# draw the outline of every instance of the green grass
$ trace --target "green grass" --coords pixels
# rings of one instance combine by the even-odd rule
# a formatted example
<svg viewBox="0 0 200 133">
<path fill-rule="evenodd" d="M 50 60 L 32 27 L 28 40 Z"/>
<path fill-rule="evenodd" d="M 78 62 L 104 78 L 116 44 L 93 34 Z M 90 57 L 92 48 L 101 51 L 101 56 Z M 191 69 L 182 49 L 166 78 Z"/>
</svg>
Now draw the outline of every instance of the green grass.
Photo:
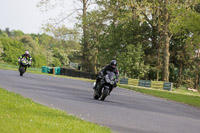
<svg viewBox="0 0 200 133">
<path fill-rule="evenodd" d="M 0 63 L 0 69 L 13 70 L 18 71 L 19 66 L 14 65 L 4 64 Z M 37 68 L 29 67 L 31 68 L 27 68 L 27 72 L 34 73 L 42 74 L 41 69 L 42 68 Z"/>
<path fill-rule="evenodd" d="M 132 90 L 146 94 L 162 98 L 169 100 L 170 100 L 186 104 L 196 107 L 200 107 L 200 94 L 198 93 L 194 93 L 193 95 L 193 92 L 189 93 L 188 91 L 178 92 L 180 91 L 171 91 L 161 90 L 146 88 L 133 86 L 123 85 L 118 85 L 118 86 Z"/>
<path fill-rule="evenodd" d="M 12 93 L 0 88 L 0 132 L 3 133 L 107 133 L 111 132 L 110 129 L 99 125 L 84 121 L 75 117 L 76 116 L 67 115 L 67 113 L 66 112 L 51 108 L 42 105 L 37 103 L 35 103 L 31 100 L 23 97 L 18 94 Z"/>
</svg>

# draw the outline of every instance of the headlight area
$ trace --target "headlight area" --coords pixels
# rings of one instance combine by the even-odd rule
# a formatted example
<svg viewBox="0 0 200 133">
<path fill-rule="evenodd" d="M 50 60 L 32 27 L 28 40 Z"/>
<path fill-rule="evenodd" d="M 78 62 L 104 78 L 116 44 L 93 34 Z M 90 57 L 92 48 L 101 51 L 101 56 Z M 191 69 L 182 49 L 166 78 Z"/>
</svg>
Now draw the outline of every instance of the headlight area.
<svg viewBox="0 0 200 133">
<path fill-rule="evenodd" d="M 106 75 L 105 79 L 107 83 L 110 83 L 110 79 L 109 79 L 108 75 Z"/>
</svg>

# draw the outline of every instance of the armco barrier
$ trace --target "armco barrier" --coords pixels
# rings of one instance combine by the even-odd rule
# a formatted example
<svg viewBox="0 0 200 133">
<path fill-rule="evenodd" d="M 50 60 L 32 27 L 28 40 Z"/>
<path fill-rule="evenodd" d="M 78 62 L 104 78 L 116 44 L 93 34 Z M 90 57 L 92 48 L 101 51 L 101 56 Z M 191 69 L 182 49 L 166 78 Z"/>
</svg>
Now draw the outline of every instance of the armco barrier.
<svg viewBox="0 0 200 133">
<path fill-rule="evenodd" d="M 77 70 L 65 68 L 61 68 L 60 74 L 62 75 L 74 77 L 86 78 L 91 79 L 96 79 L 97 75 L 98 74 L 95 74 L 84 72 Z"/>
</svg>

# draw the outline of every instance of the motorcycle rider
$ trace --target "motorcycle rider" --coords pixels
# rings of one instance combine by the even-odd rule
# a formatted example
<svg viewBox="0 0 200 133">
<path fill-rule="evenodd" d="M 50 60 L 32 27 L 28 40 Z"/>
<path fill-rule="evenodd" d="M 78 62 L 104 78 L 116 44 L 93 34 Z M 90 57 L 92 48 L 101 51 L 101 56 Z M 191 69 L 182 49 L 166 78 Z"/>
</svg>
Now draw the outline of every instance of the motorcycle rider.
<svg viewBox="0 0 200 133">
<path fill-rule="evenodd" d="M 26 58 L 28 61 L 29 62 L 28 67 L 30 67 L 32 62 L 32 58 L 30 54 L 29 55 L 29 51 L 25 51 L 25 53 L 18 58 L 18 61 L 20 65 L 19 68 L 21 67 L 21 63 L 20 62 L 22 58 Z M 27 67 L 26 65 L 25 70 L 26 72 Z"/>
<path fill-rule="evenodd" d="M 94 89 L 96 89 L 97 85 L 99 82 L 100 80 L 101 82 L 101 80 L 107 73 L 107 71 L 110 71 L 115 73 L 116 75 L 116 82 L 118 82 L 119 78 L 119 72 L 117 68 L 117 61 L 115 60 L 111 60 L 110 64 L 106 65 L 99 73 L 96 79 L 96 83 L 93 88 Z M 111 89 L 110 93 L 112 91 Z M 115 86 L 116 88 L 116 85 Z"/>
</svg>

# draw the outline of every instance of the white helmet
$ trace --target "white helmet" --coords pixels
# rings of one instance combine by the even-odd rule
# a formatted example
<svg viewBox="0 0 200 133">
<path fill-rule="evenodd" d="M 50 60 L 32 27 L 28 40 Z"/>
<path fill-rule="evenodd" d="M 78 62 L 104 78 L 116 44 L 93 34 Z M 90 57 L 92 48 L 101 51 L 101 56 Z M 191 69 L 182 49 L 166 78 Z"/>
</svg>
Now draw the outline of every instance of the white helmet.
<svg viewBox="0 0 200 133">
<path fill-rule="evenodd" d="M 29 55 L 29 51 L 25 51 L 25 55 Z"/>
</svg>

